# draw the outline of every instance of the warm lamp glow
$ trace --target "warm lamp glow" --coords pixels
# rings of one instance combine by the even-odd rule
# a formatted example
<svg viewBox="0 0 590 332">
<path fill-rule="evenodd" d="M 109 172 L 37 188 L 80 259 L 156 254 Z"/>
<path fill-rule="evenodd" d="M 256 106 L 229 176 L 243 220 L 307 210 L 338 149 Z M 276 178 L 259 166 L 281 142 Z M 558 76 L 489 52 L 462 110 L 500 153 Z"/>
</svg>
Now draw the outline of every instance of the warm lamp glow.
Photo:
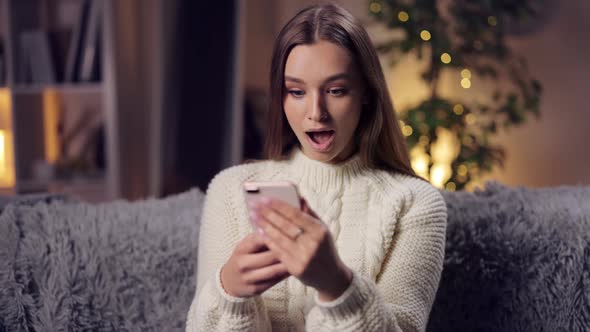
<svg viewBox="0 0 590 332">
<path fill-rule="evenodd" d="M 15 186 L 15 176 L 13 160 L 12 135 L 6 130 L 0 130 L 0 188 L 10 188 Z"/>
<path fill-rule="evenodd" d="M 55 163 L 59 158 L 59 137 L 58 128 L 60 104 L 58 92 L 52 89 L 48 89 L 43 92 L 43 109 L 45 145 L 45 158 L 48 163 Z"/>
<path fill-rule="evenodd" d="M 0 130 L 0 174 L 3 174 L 6 170 L 7 167 L 6 162 L 6 135 L 4 131 L 5 130 Z"/>
<path fill-rule="evenodd" d="M 449 165 L 457 157 L 460 151 L 460 144 L 459 140 L 455 134 L 451 131 L 445 128 L 440 127 L 436 129 L 437 131 L 437 140 L 432 144 L 431 151 L 432 157 L 434 162 L 448 163 Z"/>
<path fill-rule="evenodd" d="M 426 179 L 429 179 L 429 174 L 428 170 L 429 170 L 430 157 L 425 151 L 424 147 L 421 145 L 417 145 L 410 151 L 411 165 L 412 169 L 420 176 Z"/>
<path fill-rule="evenodd" d="M 13 143 L 11 128 L 11 113 L 10 115 L 11 105 L 10 94 L 8 90 L 0 89 L 0 188 L 11 188 L 15 186 L 15 171 L 14 166 Z"/>
<path fill-rule="evenodd" d="M 431 146 L 431 152 L 433 164 L 430 170 L 430 180 L 433 185 L 438 188 L 443 188 L 446 181 L 452 177 L 452 171 L 451 164 L 457 157 L 460 151 L 460 142 L 456 135 L 451 131 L 445 128 L 439 127 L 437 130 L 437 139 Z"/>
<path fill-rule="evenodd" d="M 430 181 L 434 186 L 438 188 L 442 188 L 445 182 L 450 178 L 452 174 L 452 170 L 450 164 L 436 163 L 431 167 L 430 172 Z"/>
</svg>

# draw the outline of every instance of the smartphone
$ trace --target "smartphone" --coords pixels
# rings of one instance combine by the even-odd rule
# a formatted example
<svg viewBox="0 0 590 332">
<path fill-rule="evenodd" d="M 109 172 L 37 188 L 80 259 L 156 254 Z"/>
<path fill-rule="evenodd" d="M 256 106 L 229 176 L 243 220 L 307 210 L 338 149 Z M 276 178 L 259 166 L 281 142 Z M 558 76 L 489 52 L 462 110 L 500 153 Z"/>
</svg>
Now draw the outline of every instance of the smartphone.
<svg viewBox="0 0 590 332">
<path fill-rule="evenodd" d="M 243 185 L 246 203 L 253 202 L 265 197 L 281 200 L 300 210 L 301 206 L 298 191 L 296 185 L 290 182 L 284 181 L 274 181 L 272 182 L 245 182 Z"/>
<path fill-rule="evenodd" d="M 284 181 L 277 182 L 247 182 L 243 183 L 243 187 L 246 205 L 249 209 L 249 203 L 254 202 L 264 197 L 281 200 L 300 210 L 301 208 L 301 203 L 296 185 L 290 182 Z"/>
</svg>

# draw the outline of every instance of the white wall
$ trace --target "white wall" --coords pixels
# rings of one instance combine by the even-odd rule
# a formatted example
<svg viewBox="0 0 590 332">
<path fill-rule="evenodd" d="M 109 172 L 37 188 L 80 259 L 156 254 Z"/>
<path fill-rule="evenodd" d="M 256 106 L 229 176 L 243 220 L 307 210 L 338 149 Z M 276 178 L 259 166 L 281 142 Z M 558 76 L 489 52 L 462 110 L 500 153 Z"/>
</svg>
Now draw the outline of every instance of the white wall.
<svg viewBox="0 0 590 332">
<path fill-rule="evenodd" d="M 541 119 L 499 136 L 497 141 L 505 146 L 508 154 L 505 171 L 498 170 L 492 175 L 500 181 L 516 185 L 527 185 L 536 187 L 583 183 L 590 184 L 590 109 L 589 105 L 590 89 L 590 45 L 587 34 L 590 29 L 590 3 L 586 0 L 560 1 L 557 13 L 541 31 L 526 37 L 510 40 L 515 51 L 525 56 L 528 62 L 529 69 L 542 83 L 544 90 L 541 106 Z"/>
</svg>

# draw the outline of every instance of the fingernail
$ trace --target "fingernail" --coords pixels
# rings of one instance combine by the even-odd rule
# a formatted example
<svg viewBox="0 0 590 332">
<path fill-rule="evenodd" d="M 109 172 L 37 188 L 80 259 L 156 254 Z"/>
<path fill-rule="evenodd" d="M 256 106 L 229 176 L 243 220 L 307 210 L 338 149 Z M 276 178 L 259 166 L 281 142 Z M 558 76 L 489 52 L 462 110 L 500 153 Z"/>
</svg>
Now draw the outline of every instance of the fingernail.
<svg viewBox="0 0 590 332">
<path fill-rule="evenodd" d="M 254 211 L 250 211 L 249 215 L 251 220 L 255 221 L 258 220 L 258 214 Z"/>
<path fill-rule="evenodd" d="M 268 205 L 270 202 L 271 201 L 270 198 L 266 197 L 264 197 L 260 199 L 260 203 L 266 205 Z"/>
<path fill-rule="evenodd" d="M 256 211 L 260 211 L 261 207 L 261 203 L 260 200 L 258 200 L 253 203 L 253 210 Z"/>
</svg>

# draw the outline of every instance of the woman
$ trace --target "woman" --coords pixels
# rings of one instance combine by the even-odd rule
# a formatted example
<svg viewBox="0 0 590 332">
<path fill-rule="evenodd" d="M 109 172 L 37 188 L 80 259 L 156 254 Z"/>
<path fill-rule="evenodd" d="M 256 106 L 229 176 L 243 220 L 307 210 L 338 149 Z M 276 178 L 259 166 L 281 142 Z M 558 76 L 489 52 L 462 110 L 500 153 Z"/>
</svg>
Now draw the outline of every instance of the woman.
<svg viewBox="0 0 590 332">
<path fill-rule="evenodd" d="M 289 331 L 424 331 L 437 288 L 443 263 L 446 223 L 446 206 L 439 191 L 413 173 L 376 53 L 365 30 L 347 11 L 335 5 L 318 5 L 304 9 L 286 24 L 277 38 L 272 59 L 269 119 L 266 149 L 268 160 L 234 167 L 221 172 L 210 182 L 201 223 L 196 294 L 187 318 L 187 331 Z M 244 181 L 289 181 L 296 184 L 302 197 L 303 210 L 297 210 L 280 201 L 264 200 L 252 206 L 250 215 L 240 187 Z M 250 220 L 262 231 L 255 232 Z"/>
</svg>

